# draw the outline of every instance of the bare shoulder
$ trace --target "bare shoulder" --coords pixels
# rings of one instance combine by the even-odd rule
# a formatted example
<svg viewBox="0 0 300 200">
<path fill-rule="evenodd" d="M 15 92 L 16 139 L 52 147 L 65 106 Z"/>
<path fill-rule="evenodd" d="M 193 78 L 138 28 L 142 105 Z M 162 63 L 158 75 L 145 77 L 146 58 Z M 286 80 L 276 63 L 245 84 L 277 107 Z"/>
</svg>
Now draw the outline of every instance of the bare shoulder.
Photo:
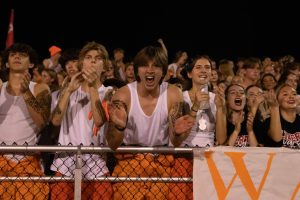
<svg viewBox="0 0 300 200">
<path fill-rule="evenodd" d="M 168 87 L 168 102 L 182 102 L 183 100 L 183 95 L 181 89 L 176 86 L 175 86 L 171 84 L 169 84 Z"/>
</svg>

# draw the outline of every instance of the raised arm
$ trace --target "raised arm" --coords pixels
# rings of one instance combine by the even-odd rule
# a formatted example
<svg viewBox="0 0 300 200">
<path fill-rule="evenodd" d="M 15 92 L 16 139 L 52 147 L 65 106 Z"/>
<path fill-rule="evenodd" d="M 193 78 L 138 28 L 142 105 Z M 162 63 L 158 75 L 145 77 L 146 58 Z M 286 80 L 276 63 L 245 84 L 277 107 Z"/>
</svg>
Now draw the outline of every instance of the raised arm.
<svg viewBox="0 0 300 200">
<path fill-rule="evenodd" d="M 215 102 L 216 106 L 216 137 L 217 143 L 221 145 L 225 144 L 225 143 L 227 139 L 227 131 L 226 114 L 226 110 L 225 99 L 224 90 L 220 89 L 222 88 L 217 87 L 216 90 Z"/>
<path fill-rule="evenodd" d="M 127 121 L 130 103 L 130 94 L 129 90 L 127 86 L 125 86 L 116 91 L 116 93 L 112 96 L 112 100 L 108 107 L 109 113 L 110 118 L 108 128 L 105 134 L 106 139 L 110 148 L 114 150 L 116 150 L 121 144 L 123 140 L 124 136 L 124 129 L 125 131 L 127 125 Z"/>
<path fill-rule="evenodd" d="M 184 103 L 182 93 L 176 86 L 170 85 L 168 89 L 168 99 L 169 121 L 169 133 L 170 139 L 171 141 L 174 146 L 178 146 L 186 139 L 192 128 L 195 122 L 195 120 L 199 106 L 199 104 L 196 105 L 190 110 L 186 104 Z"/>
<path fill-rule="evenodd" d="M 69 98 L 72 93 L 73 92 L 77 89 L 78 89 L 82 80 L 81 76 L 81 72 L 78 72 L 77 74 L 72 77 L 70 82 L 66 83 L 60 94 L 58 102 L 54 110 L 53 109 L 51 120 L 53 125 L 58 126 L 61 124 L 62 120 L 67 108 L 69 102 Z"/>
<path fill-rule="evenodd" d="M 270 112 L 270 126 L 268 131 L 268 135 L 275 141 L 278 142 L 282 140 L 282 131 L 280 117 L 279 105 L 274 91 L 269 91 L 265 93 L 265 99 L 266 99 L 269 106 Z"/>
<path fill-rule="evenodd" d="M 51 99 L 50 90 L 48 86 L 44 84 L 36 84 L 34 88 L 34 92 L 32 93 L 29 88 L 30 79 L 30 75 L 27 71 L 22 78 L 21 85 L 21 92 L 31 117 L 39 129 L 43 128 L 46 124 L 49 119 Z"/>
</svg>

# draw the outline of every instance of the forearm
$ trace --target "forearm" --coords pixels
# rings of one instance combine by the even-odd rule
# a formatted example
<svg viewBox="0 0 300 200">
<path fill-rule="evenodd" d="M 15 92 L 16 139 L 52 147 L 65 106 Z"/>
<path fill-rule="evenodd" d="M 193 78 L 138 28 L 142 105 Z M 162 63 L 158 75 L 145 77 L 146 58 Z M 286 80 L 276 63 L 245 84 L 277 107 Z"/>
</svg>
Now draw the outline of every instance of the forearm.
<svg viewBox="0 0 300 200">
<path fill-rule="evenodd" d="M 248 137 L 250 146 L 253 147 L 257 147 L 258 145 L 258 144 L 254 131 L 250 131 L 249 133 L 248 131 Z"/>
<path fill-rule="evenodd" d="M 231 133 L 231 134 L 228 140 L 228 145 L 230 146 L 234 146 L 237 138 L 239 134 L 239 131 L 235 130 Z"/>
<path fill-rule="evenodd" d="M 103 125 L 107 120 L 106 114 L 104 108 L 102 107 L 101 100 L 100 101 L 98 90 L 93 87 L 90 88 L 91 105 L 91 109 L 93 117 L 93 120 L 96 126 L 99 127 Z"/>
<path fill-rule="evenodd" d="M 50 113 L 50 109 L 49 98 L 52 98 L 49 96 L 49 92 L 47 91 L 46 90 L 40 93 L 39 96 L 35 97 L 34 96 L 30 90 L 28 90 L 23 94 L 23 98 L 25 102 L 31 117 L 36 125 L 41 129 L 47 122 L 49 118 Z"/>
<path fill-rule="evenodd" d="M 282 136 L 281 125 L 280 116 L 279 107 L 270 107 L 270 126 L 268 132 L 269 136 L 275 141 L 278 142 L 282 140 Z"/>
<path fill-rule="evenodd" d="M 216 139 L 218 144 L 222 145 L 226 142 L 227 138 L 227 129 L 226 116 L 225 109 L 223 108 L 217 108 L 216 115 Z"/>
<path fill-rule="evenodd" d="M 53 125 L 58 126 L 60 125 L 67 108 L 69 102 L 69 98 L 71 94 L 67 87 L 62 90 L 60 95 L 59 98 L 58 102 L 55 108 L 52 113 L 52 117 L 51 120 L 53 124 Z"/>
<path fill-rule="evenodd" d="M 108 128 L 106 133 L 105 136 L 109 146 L 112 150 L 116 150 L 121 144 L 123 140 L 124 136 L 124 127 L 120 127 L 116 126 L 113 122 L 109 122 L 108 124 Z"/>
</svg>

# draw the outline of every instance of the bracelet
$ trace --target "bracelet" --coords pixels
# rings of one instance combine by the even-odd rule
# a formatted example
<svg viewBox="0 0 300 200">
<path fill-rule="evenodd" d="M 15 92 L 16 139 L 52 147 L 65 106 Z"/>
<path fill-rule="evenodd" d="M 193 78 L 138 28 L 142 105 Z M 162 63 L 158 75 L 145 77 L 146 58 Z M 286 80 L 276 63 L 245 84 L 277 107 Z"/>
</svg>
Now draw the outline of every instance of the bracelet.
<svg viewBox="0 0 300 200">
<path fill-rule="evenodd" d="M 114 128 L 121 132 L 123 132 L 126 128 L 126 126 L 122 128 L 121 128 L 116 125 L 114 125 Z"/>
</svg>

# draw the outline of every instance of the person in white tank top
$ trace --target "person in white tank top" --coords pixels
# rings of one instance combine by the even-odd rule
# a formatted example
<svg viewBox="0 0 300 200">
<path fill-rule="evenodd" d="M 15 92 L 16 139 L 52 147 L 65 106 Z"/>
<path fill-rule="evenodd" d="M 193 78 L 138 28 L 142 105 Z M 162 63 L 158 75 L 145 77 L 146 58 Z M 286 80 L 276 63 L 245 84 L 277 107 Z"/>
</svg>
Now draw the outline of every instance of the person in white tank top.
<svg viewBox="0 0 300 200">
<path fill-rule="evenodd" d="M 82 145 L 86 146 L 93 145 L 100 146 L 104 141 L 104 131 L 105 125 L 108 119 L 108 115 L 102 105 L 106 95 L 111 91 L 111 87 L 103 87 L 101 80 L 101 76 L 106 69 L 108 60 L 108 54 L 104 46 L 95 42 L 89 42 L 80 50 L 78 65 L 80 71 L 71 76 L 70 80 L 61 91 L 57 104 L 52 114 L 51 122 L 56 126 L 61 126 L 58 142 L 61 145 Z M 83 178 L 87 178 L 91 179 L 105 176 L 109 173 L 104 156 L 104 154 L 84 154 L 82 157 L 82 162 L 85 163 L 82 168 L 82 172 Z M 67 154 L 62 152 L 56 154 L 50 170 L 56 171 L 58 176 L 74 176 L 75 164 L 75 154 Z M 95 195 L 101 199 L 111 199 L 112 193 L 112 189 L 109 182 L 84 182 L 82 186 L 82 195 L 84 199 L 91 199 Z M 52 185 L 51 196 L 52 199 L 72 199 L 74 194 L 73 183 L 59 182 Z M 68 192 L 62 194 L 61 189 L 65 187 Z"/>
<path fill-rule="evenodd" d="M 127 146 L 143 146 L 147 147 L 164 146 L 168 145 L 170 139 L 175 146 L 180 145 L 186 132 L 191 128 L 195 120 L 191 116 L 189 121 L 184 121 L 189 127 L 182 125 L 183 120 L 181 119 L 183 102 L 183 98 L 182 93 L 178 87 L 162 82 L 164 76 L 167 72 L 168 63 L 168 59 L 165 51 L 159 47 L 147 46 L 138 52 L 134 59 L 134 69 L 137 81 L 129 84 L 117 90 L 112 99 L 112 103 L 109 108 L 110 118 L 109 126 L 106 132 L 106 137 L 109 146 L 113 149 L 117 149 L 122 143 Z M 114 169 L 113 176 L 147 176 L 145 177 L 158 176 L 165 177 L 170 175 L 169 172 L 174 160 L 172 155 L 155 155 L 147 153 L 143 154 L 117 154 L 118 163 Z M 162 199 L 166 198 L 169 190 L 166 183 L 159 183 L 124 182 L 113 184 L 114 192 L 114 199 L 128 199 L 147 198 L 151 199 L 155 198 Z M 132 172 L 132 166 L 136 166 L 134 170 Z"/>
<path fill-rule="evenodd" d="M 214 146 L 215 134 L 215 121 L 216 107 L 214 101 L 215 95 L 206 88 L 208 85 L 211 74 L 211 61 L 208 56 L 199 55 L 194 58 L 192 62 L 187 68 L 187 72 L 189 84 L 183 93 L 184 100 L 189 110 L 191 110 L 191 114 L 196 120 L 191 130 L 187 133 L 187 137 L 181 144 L 182 147 L 209 147 Z M 193 158 L 191 154 L 176 155 L 174 166 L 171 171 L 172 177 L 192 177 L 193 165 Z M 193 199 L 193 183 L 171 183 L 171 191 L 169 195 L 169 199 Z"/>
<path fill-rule="evenodd" d="M 4 51 L 3 61 L 9 69 L 9 77 L 7 82 L 3 83 L 0 89 L 0 143 L 8 145 L 16 144 L 19 145 L 35 145 L 38 133 L 44 126 L 48 120 L 50 112 L 50 90 L 46 84 L 36 84 L 30 81 L 31 78 L 28 70 L 33 67 L 37 60 L 37 56 L 35 50 L 29 45 L 21 43 L 16 43 Z M 28 155 L 12 154 L 0 154 L 0 172 L 1 176 L 43 176 L 40 163 L 36 155 L 32 154 Z M 11 182 L 1 181 L 0 188 L 5 188 L 5 190 L 0 190 L 0 199 L 12 199 L 25 198 L 24 193 L 28 199 L 44 199 L 48 197 L 49 187 L 47 183 L 43 182 Z"/>
</svg>

